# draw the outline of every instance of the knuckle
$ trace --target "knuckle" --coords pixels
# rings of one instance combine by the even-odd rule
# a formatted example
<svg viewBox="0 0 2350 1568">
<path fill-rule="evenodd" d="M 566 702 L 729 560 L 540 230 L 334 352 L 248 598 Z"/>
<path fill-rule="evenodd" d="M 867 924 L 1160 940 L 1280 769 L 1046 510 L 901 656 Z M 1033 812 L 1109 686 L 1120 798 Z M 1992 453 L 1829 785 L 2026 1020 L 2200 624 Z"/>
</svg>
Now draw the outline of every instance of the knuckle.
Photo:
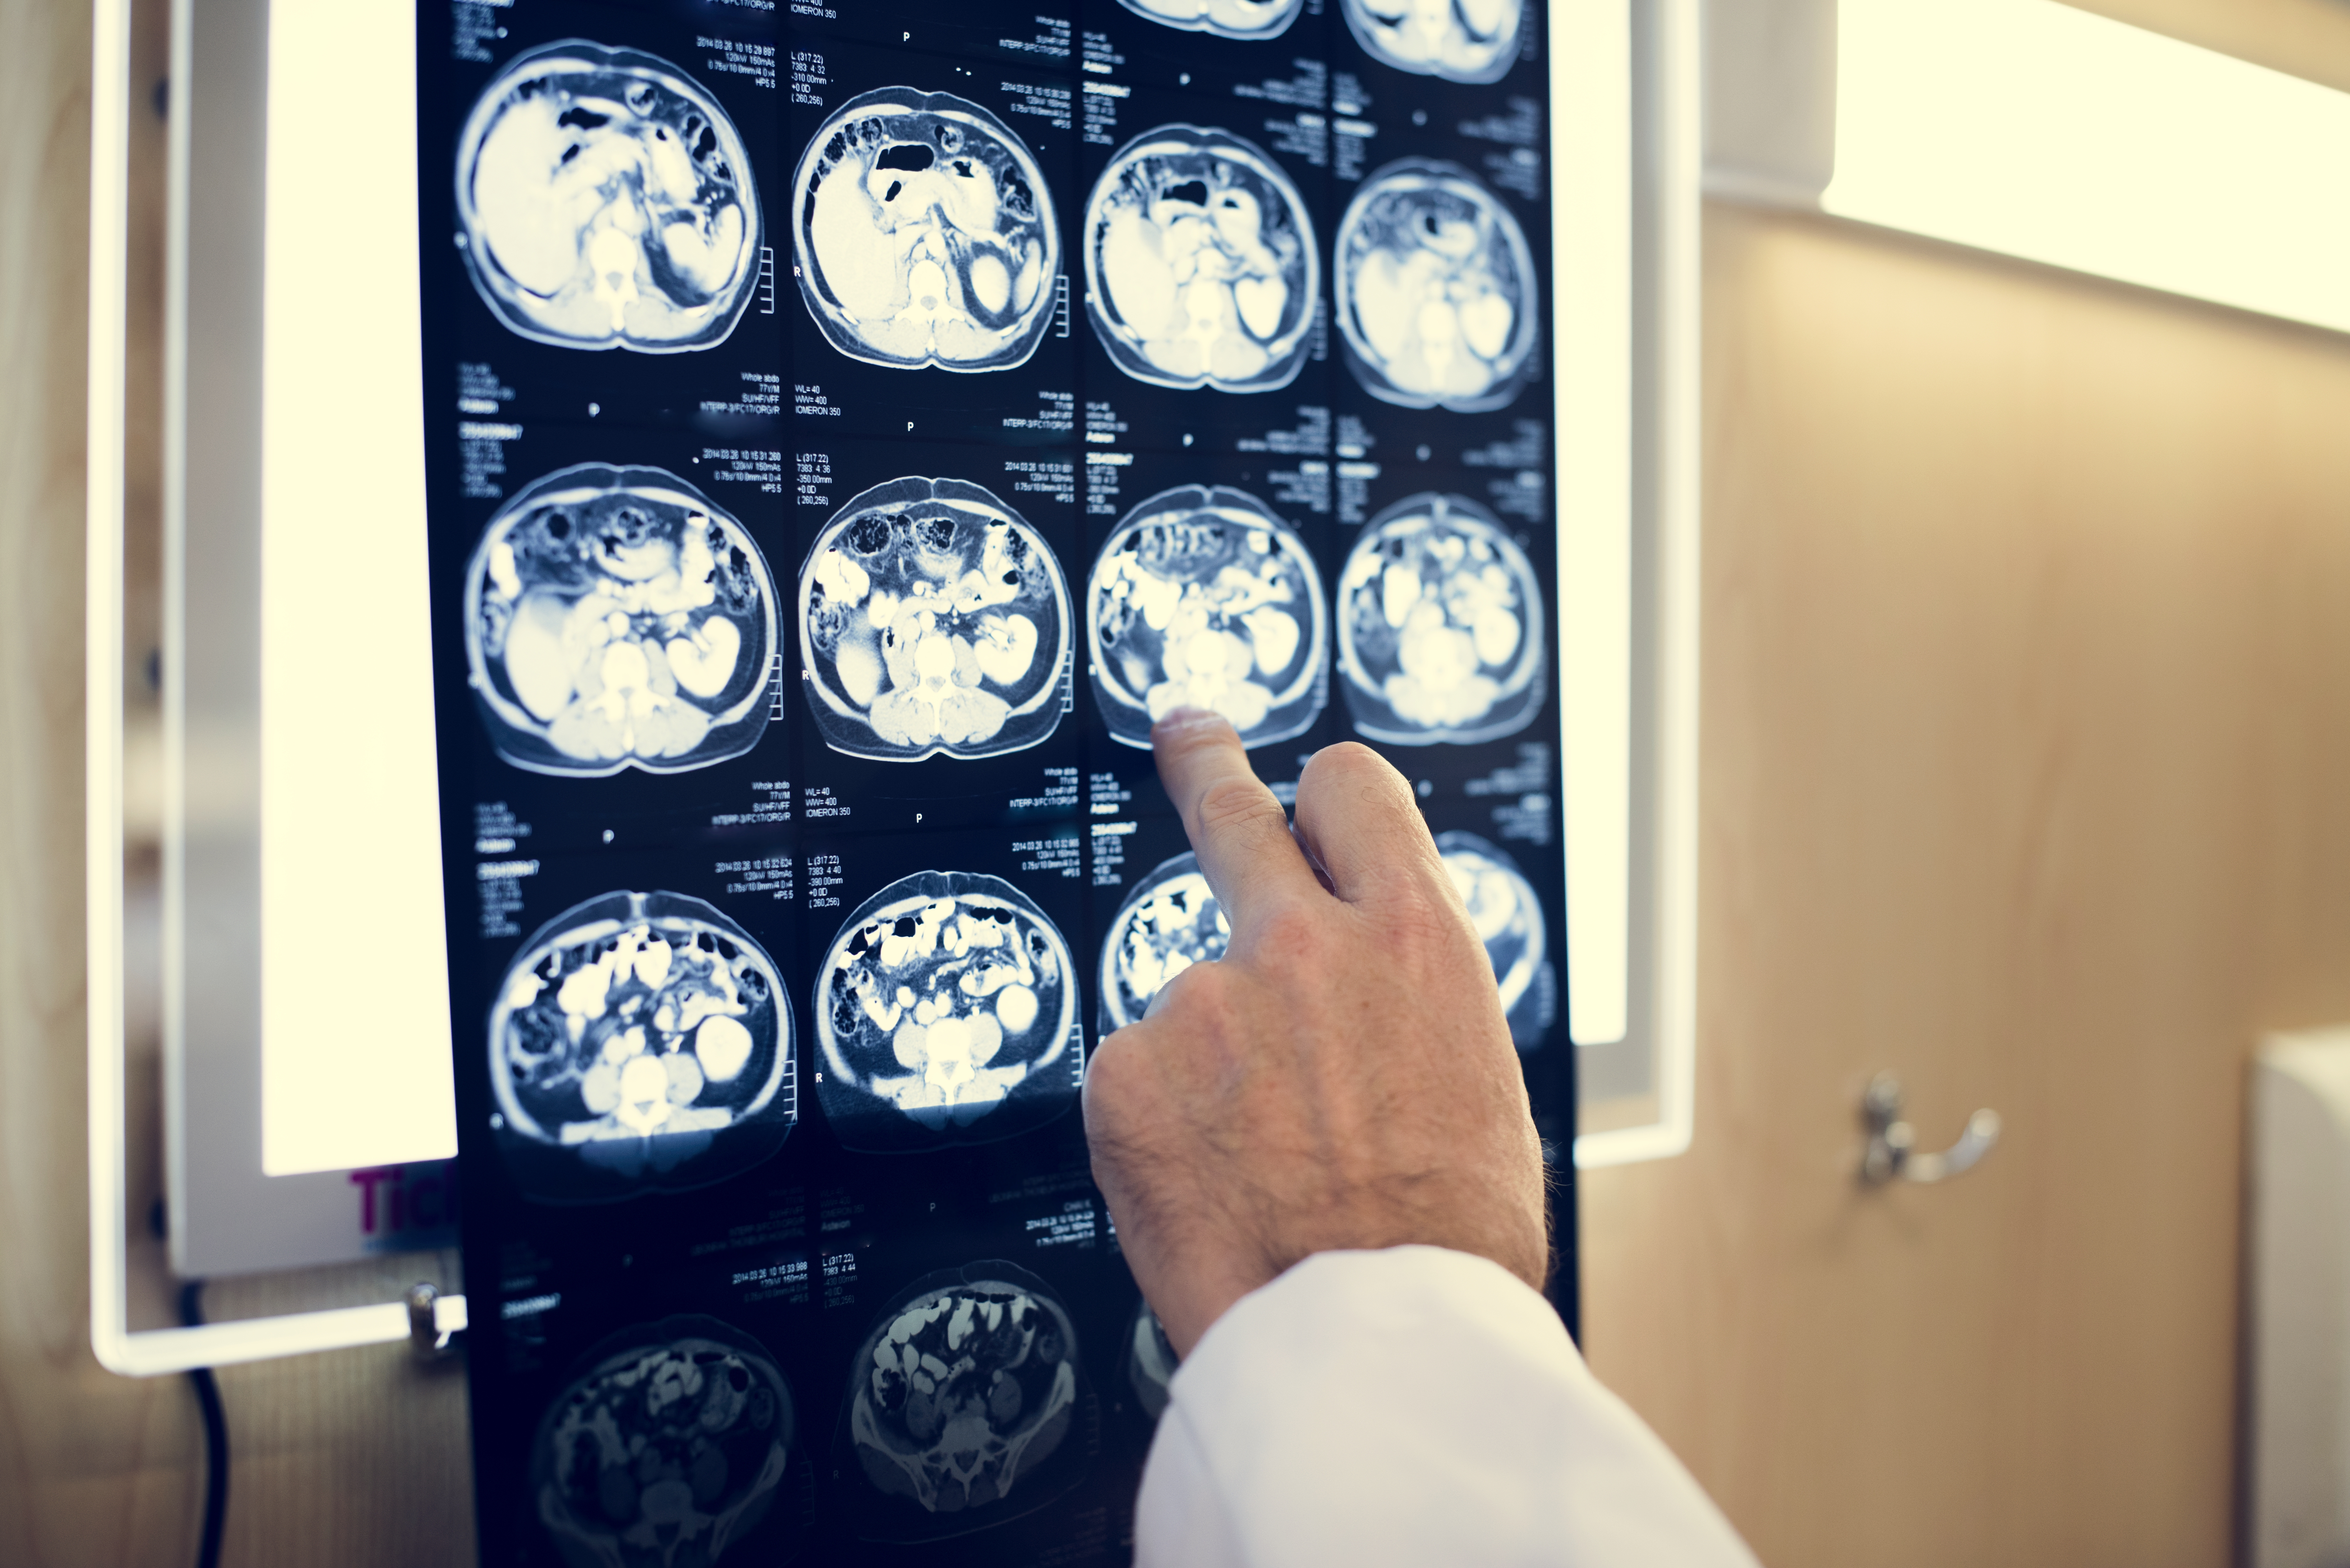
<svg viewBox="0 0 2350 1568">
<path fill-rule="evenodd" d="M 1384 905 L 1388 940 L 1400 958 L 1409 962 L 1451 961 L 1464 946 L 1463 938 L 1474 936 L 1467 929 L 1465 913 L 1449 889 L 1405 884 L 1395 888 Z"/>
<path fill-rule="evenodd" d="M 1318 956 L 1324 944 L 1324 923 L 1317 911 L 1295 902 L 1286 902 L 1266 911 L 1258 923 L 1254 937 L 1256 951 L 1284 966 L 1311 964 Z"/>
<path fill-rule="evenodd" d="M 1201 793 L 1193 810 L 1202 832 L 1212 835 L 1265 824 L 1268 813 L 1280 817 L 1282 809 L 1263 784 L 1250 774 L 1226 776 L 1214 781 Z"/>
</svg>

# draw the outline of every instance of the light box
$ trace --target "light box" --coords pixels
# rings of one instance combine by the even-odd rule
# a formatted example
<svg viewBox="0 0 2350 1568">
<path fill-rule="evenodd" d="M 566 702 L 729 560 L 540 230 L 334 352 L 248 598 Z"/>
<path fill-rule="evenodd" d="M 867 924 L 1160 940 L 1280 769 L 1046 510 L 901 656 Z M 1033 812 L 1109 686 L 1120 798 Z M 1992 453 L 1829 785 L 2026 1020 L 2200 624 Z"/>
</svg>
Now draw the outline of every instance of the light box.
<svg viewBox="0 0 2350 1568">
<path fill-rule="evenodd" d="M 180 0 L 175 9 L 167 416 L 165 1010 L 171 1261 L 182 1276 L 301 1267 L 448 1239 L 454 1137 L 424 575 L 421 405 L 419 348 L 411 0 Z M 1656 1158 L 1687 1147 L 1692 1117 L 1696 615 L 1696 7 L 1562 0 L 1549 10 L 1557 210 L 1554 373 L 1556 379 L 1569 1026 L 1586 1088 L 1579 1164 Z M 125 0 L 99 0 L 94 101 L 90 445 L 93 1337 L 107 1366 L 139 1373 L 400 1336 L 399 1305 L 189 1332 L 130 1333 L 123 1296 L 120 515 L 127 41 Z M 346 112 L 354 97 L 372 106 L 358 137 Z"/>
</svg>

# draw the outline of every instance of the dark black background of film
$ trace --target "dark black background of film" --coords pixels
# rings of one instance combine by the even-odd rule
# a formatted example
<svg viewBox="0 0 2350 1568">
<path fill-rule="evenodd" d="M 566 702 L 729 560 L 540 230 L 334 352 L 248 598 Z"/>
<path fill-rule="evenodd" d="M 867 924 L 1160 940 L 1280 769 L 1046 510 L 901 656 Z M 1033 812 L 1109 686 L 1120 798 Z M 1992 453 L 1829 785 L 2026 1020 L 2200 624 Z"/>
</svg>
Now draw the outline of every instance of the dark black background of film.
<svg viewBox="0 0 2350 1568">
<path fill-rule="evenodd" d="M 1518 215 L 1544 277 L 1539 318 L 1549 332 L 1545 166 L 1524 194 L 1508 188 L 1514 149 L 1491 129 L 1544 105 L 1546 64 L 1532 47 L 1502 83 L 1474 88 L 1396 71 L 1363 56 L 1328 0 L 1273 41 L 1240 43 L 1150 23 L 1111 0 L 783 0 L 777 11 L 714 0 L 463 0 L 419 7 L 419 92 L 427 452 L 442 832 L 460 1124 L 477 1515 L 484 1564 L 559 1562 L 526 1497 L 530 1444 L 546 1406 L 614 1334 L 683 1314 L 714 1317 L 763 1345 L 789 1380 L 796 1408 L 793 1462 L 764 1525 L 725 1554 L 730 1563 L 1122 1563 L 1149 1430 L 1125 1371 L 1137 1295 L 1089 1174 L 1077 1112 L 1011 1140 L 911 1157 L 842 1150 L 817 1109 L 811 989 L 841 918 L 909 865 L 1004 875 L 1067 924 L 1088 1052 L 1097 1039 L 1099 948 L 1107 923 L 1140 877 L 1187 846 L 1144 753 L 1110 742 L 1097 716 L 1083 648 L 1085 577 L 1106 535 L 1132 505 L 1175 483 L 1232 483 L 1274 505 L 1322 557 L 1326 593 L 1364 519 L 1423 490 L 1465 494 L 1489 506 L 1520 536 L 1555 615 L 1552 497 L 1518 478 L 1549 479 L 1552 396 L 1545 376 L 1497 414 L 1415 413 L 1370 400 L 1347 374 L 1335 325 L 1292 388 L 1264 395 L 1162 391 L 1111 369 L 1084 320 L 1079 222 L 1092 171 L 1130 136 L 1172 119 L 1222 127 L 1264 146 L 1320 117 L 1324 161 L 1283 154 L 1314 206 L 1327 302 L 1332 231 L 1360 179 L 1399 156 L 1449 158 L 1481 176 Z M 669 468 L 736 517 L 764 552 L 778 594 L 780 718 L 748 756 L 690 774 L 566 780 L 521 773 L 496 757 L 468 688 L 462 612 L 464 567 L 502 500 L 555 468 L 587 461 Z M 776 276 L 723 347 L 685 356 L 558 349 L 509 333 L 480 302 L 452 244 L 454 142 L 477 94 L 514 54 L 566 37 L 639 48 L 681 67 L 725 107 L 748 143 Z M 577 1208 L 524 1200 L 493 1138 L 484 1029 L 495 988 L 529 934 L 575 903 L 617 889 L 675 891 L 711 901 L 753 933 L 785 977 L 798 1054 L 799 1123 L 773 1159 L 709 1188 Z M 961 377 L 859 367 L 821 342 L 792 282 L 787 191 L 804 132 L 849 94 L 794 105 L 794 52 L 858 63 L 896 56 L 904 84 L 935 91 L 988 79 L 1068 84 L 1073 119 L 1065 139 L 1006 116 L 1024 139 L 1055 143 L 1071 328 L 1015 373 Z M 1079 631 L 1070 711 L 1046 743 L 989 763 L 869 764 L 827 751 L 805 716 L 794 607 L 798 569 L 816 532 L 853 494 L 904 472 L 975 481 L 1017 509 L 1059 549 Z M 885 1303 L 925 1273 L 1003 1258 L 1045 1280 L 1074 1318 L 1085 1385 L 1076 1426 L 1037 1480 L 1080 1478 L 1037 1510 L 929 1546 L 879 1546 L 858 1534 L 871 1489 L 834 1447 L 855 1355 Z M 1483 746 L 1379 747 L 1419 787 L 1431 830 L 1476 832 L 1511 853 L 1543 902 L 1560 991 L 1558 1022 L 1524 1067 L 1556 1180 L 1557 1307 L 1576 1323 L 1573 1051 L 1566 1043 L 1555 620 L 1548 701 L 1525 731 Z M 794 414 L 795 386 L 923 406 L 1003 410 L 1027 423 L 853 440 L 864 419 Z M 1317 727 L 1252 755 L 1269 783 L 1290 785 L 1310 751 L 1352 734 L 1336 674 Z M 1549 843 L 1504 842 L 1494 815 L 1544 794 Z M 1086 82 L 1126 88 L 1106 139 L 1086 144 Z M 1064 380 L 1075 412 L 1066 435 L 1035 419 Z M 483 879 L 481 867 L 536 860 L 536 875 Z M 790 820 L 762 820 L 761 809 L 789 781 Z M 847 815 L 807 815 L 808 789 L 820 788 Z M 774 86 L 755 81 L 759 48 L 773 47 Z"/>
</svg>

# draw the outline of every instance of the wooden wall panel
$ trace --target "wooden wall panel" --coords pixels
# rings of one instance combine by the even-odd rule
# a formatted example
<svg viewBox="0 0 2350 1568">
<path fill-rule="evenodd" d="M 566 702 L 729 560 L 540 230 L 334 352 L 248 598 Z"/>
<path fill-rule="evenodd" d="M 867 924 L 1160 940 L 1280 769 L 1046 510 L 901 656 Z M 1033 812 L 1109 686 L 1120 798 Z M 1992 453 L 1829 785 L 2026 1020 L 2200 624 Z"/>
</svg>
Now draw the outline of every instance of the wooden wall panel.
<svg viewBox="0 0 2350 1568">
<path fill-rule="evenodd" d="M 0 5 L 0 1563 L 32 1565 L 140 1563 L 185 1559 L 192 1550 L 193 1419 L 183 1384 L 124 1382 L 99 1370 L 87 1349 L 82 1040 L 81 707 L 82 421 L 88 160 L 88 16 L 83 5 L 11 0 Z"/>
<path fill-rule="evenodd" d="M 1770 1561 L 1794 1563 L 2220 1564 L 2230 1553 L 2241 1062 L 2262 1029 L 2350 1017 L 2350 342 L 1846 225 L 1717 209 L 1709 217 L 1700 1081 L 1695 1148 L 1679 1161 L 1589 1173 L 1584 1200 L 1586 1325 L 1594 1365 L 1667 1435 Z M 2007 1140 L 1978 1171 L 1948 1187 L 1862 1195 L 1852 1182 L 1858 1092 L 1877 1067 L 1902 1071 L 1925 1138 L 1947 1141 L 1978 1104 L 2006 1114 Z"/>
</svg>

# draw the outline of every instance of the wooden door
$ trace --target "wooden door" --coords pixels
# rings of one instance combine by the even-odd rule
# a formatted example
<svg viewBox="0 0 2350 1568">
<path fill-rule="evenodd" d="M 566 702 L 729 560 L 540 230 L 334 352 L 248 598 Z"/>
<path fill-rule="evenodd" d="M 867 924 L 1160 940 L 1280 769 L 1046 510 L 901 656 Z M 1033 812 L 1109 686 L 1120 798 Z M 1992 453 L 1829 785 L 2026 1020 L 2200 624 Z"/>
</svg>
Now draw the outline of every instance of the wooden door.
<svg viewBox="0 0 2350 1568">
<path fill-rule="evenodd" d="M 1594 1365 L 1676 1446 L 1768 1562 L 1788 1564 L 2221 1564 L 2232 1552 L 2242 1061 L 2263 1028 L 2350 1019 L 2350 340 L 1845 225 L 1718 207 L 1708 217 L 1700 1080 L 1695 1147 L 1679 1161 L 1588 1173 L 1583 1198 L 1587 1345 Z M 1863 1085 L 1888 1066 L 1904 1075 L 1923 1142 L 1949 1141 L 1978 1105 L 2004 1113 L 2006 1141 L 1975 1171 L 1945 1186 L 1865 1194 L 1853 1180 Z"/>
</svg>

